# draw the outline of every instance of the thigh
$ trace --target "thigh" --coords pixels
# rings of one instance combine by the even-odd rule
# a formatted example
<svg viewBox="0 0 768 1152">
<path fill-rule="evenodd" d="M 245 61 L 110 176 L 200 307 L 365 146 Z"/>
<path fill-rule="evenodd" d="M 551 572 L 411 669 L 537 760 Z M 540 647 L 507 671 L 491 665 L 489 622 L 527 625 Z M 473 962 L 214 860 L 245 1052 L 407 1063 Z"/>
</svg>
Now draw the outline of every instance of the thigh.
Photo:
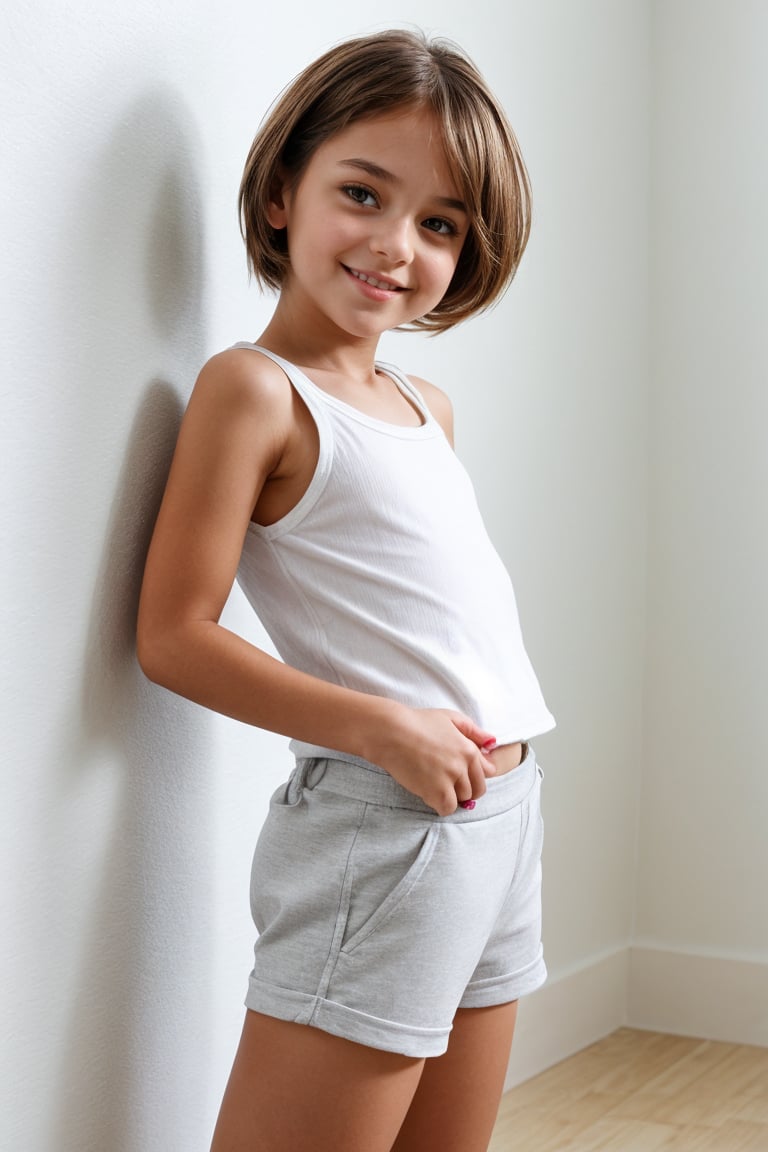
<svg viewBox="0 0 768 1152">
<path fill-rule="evenodd" d="M 294 1152 L 298 1149 L 311 1149 L 315 1152 L 389 1152 L 418 1084 L 424 1061 L 370 1048 L 305 1025 L 284 1021 L 248 1010 L 239 1046 L 214 1133 L 211 1152 Z"/>
<path fill-rule="evenodd" d="M 447 1051 L 443 1056 L 427 1059 L 417 1090 L 391 1152 L 422 1152 L 430 1147 L 445 1152 L 485 1152 L 490 1140 L 504 1084 L 516 1018 L 517 1002 L 482 1008 L 461 1009 L 457 1012 Z"/>
</svg>

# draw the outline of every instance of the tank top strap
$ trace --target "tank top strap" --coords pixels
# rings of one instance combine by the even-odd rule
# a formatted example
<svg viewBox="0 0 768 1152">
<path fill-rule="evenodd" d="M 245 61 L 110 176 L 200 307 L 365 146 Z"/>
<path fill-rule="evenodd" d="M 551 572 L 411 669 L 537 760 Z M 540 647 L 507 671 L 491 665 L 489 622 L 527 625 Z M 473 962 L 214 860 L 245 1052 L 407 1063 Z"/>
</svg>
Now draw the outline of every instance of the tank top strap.
<svg viewBox="0 0 768 1152">
<path fill-rule="evenodd" d="M 416 408 L 423 420 L 425 425 L 434 425 L 436 421 L 421 393 L 407 376 L 396 366 L 387 362 L 376 361 L 376 368 L 390 376 L 401 390 Z"/>
<path fill-rule="evenodd" d="M 418 389 L 398 367 L 386 362 L 375 361 L 376 370 L 388 376 L 421 417 L 421 423 L 418 427 L 390 423 L 374 417 L 326 392 L 316 384 L 296 365 L 261 345 L 242 340 L 231 347 L 246 348 L 259 352 L 282 368 L 296 391 L 304 401 L 319 427 L 321 435 L 331 436 L 331 413 L 339 413 L 344 416 L 399 437 L 433 437 L 442 431 Z"/>
<path fill-rule="evenodd" d="M 323 425 L 327 425 L 327 420 L 322 391 L 314 385 L 298 367 L 277 354 L 264 347 L 254 343 L 245 341 L 241 341 L 233 345 L 234 348 L 247 348 L 257 351 L 282 368 L 295 390 L 305 402 L 311 413 Z"/>
</svg>

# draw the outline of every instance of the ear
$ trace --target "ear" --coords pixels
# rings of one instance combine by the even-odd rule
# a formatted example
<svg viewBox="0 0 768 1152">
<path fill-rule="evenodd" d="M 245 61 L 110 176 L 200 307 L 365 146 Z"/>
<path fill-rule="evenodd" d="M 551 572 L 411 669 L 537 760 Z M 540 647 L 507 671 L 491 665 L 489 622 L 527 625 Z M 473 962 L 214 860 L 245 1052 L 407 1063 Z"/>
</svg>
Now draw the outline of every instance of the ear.
<svg viewBox="0 0 768 1152">
<path fill-rule="evenodd" d="M 267 219 L 272 228 L 279 230 L 287 227 L 288 219 L 289 187 L 284 170 L 280 168 L 276 173 L 270 193 L 266 213 Z"/>
</svg>

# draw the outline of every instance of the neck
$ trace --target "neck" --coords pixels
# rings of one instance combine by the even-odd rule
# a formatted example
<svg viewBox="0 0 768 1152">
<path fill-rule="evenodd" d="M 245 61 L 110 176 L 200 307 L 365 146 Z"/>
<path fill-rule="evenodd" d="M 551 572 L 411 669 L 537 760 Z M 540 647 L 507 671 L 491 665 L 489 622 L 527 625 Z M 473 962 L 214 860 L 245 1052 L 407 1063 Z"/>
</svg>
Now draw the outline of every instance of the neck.
<svg viewBox="0 0 768 1152">
<path fill-rule="evenodd" d="M 373 374 L 379 338 L 379 334 L 359 337 L 350 334 L 327 322 L 319 325 L 307 323 L 294 315 L 288 303 L 281 297 L 275 312 L 257 342 L 297 365 L 341 373 L 349 377 L 364 378 Z"/>
</svg>

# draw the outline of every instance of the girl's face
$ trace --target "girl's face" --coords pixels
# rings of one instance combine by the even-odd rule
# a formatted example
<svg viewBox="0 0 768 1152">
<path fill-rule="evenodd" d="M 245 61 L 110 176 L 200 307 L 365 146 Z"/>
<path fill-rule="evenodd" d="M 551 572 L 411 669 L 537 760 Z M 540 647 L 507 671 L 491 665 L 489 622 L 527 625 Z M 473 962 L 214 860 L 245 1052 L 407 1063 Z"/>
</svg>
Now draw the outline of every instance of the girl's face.
<svg viewBox="0 0 768 1152">
<path fill-rule="evenodd" d="M 319 145 L 297 183 L 285 185 L 270 207 L 269 220 L 273 227 L 287 229 L 290 268 L 280 296 L 305 323 L 328 322 L 355 338 L 376 338 L 384 331 L 416 319 L 435 307 L 449 287 L 470 222 L 446 160 L 439 124 L 430 110 L 406 109 L 354 123 Z"/>
</svg>

